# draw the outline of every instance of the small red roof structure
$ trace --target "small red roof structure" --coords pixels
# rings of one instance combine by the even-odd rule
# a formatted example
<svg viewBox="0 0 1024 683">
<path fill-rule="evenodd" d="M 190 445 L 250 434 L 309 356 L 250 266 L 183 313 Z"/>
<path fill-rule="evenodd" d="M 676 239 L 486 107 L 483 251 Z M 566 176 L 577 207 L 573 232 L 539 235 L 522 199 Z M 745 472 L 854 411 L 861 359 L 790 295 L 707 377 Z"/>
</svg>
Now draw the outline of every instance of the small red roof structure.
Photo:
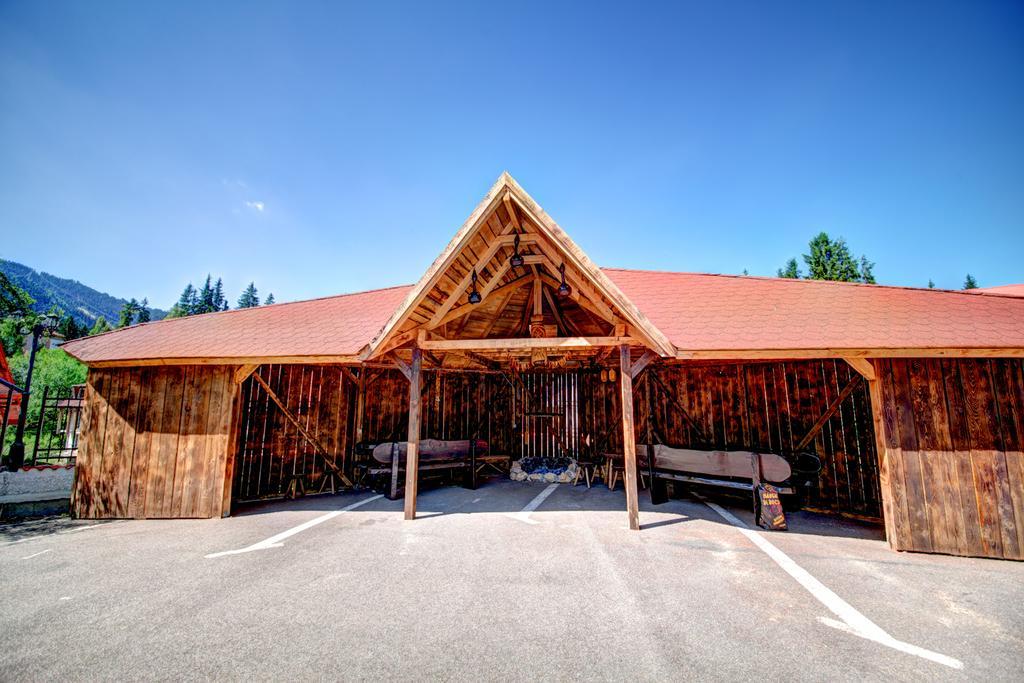
<svg viewBox="0 0 1024 683">
<path fill-rule="evenodd" d="M 19 393 L 14 393 L 10 398 L 10 406 L 9 411 L 7 406 L 8 402 L 8 395 L 12 393 L 7 386 L 0 384 L 0 420 L 3 420 L 6 412 L 7 424 L 13 424 L 17 423 L 21 408 L 22 395 Z M 2 347 L 0 347 L 0 379 L 13 384 L 13 377 L 7 360 Z"/>
<path fill-rule="evenodd" d="M 574 289 L 587 288 L 594 302 L 602 302 L 659 356 L 682 358 L 764 358 L 937 356 L 946 355 L 1021 355 L 1024 345 L 1024 299 L 1016 295 L 1023 285 L 974 291 L 986 296 L 955 291 L 742 276 L 597 268 L 570 238 L 509 175 L 505 172 L 424 276 L 416 284 L 310 300 L 147 323 L 65 343 L 64 350 L 89 365 L 302 362 L 357 363 L 380 355 L 420 319 L 431 329 L 452 315 L 453 295 L 446 304 L 436 303 L 452 292 L 462 295 L 470 281 L 464 258 L 484 216 L 503 203 L 531 219 L 532 234 L 498 226 L 490 250 L 508 249 L 515 233 L 542 247 L 530 262 L 557 271 L 558 259 L 569 265 Z M 501 280 L 504 270 L 492 281 L 517 286 L 523 280 Z"/>
<path fill-rule="evenodd" d="M 1007 296 L 1024 297 L 1024 284 L 1010 284 L 1008 285 L 996 286 L 984 288 L 978 288 L 970 290 L 964 290 L 974 294 L 987 294 Z"/>
</svg>

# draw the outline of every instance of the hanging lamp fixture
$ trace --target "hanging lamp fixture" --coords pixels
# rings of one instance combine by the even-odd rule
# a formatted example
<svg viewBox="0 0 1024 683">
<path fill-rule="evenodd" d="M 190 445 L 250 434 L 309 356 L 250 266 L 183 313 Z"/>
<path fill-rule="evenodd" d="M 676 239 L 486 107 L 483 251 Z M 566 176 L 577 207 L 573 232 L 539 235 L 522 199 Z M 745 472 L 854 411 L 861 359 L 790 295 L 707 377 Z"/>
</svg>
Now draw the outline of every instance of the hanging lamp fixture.
<svg viewBox="0 0 1024 683">
<path fill-rule="evenodd" d="M 513 255 L 509 258 L 509 263 L 512 268 L 517 268 L 523 266 L 524 262 L 523 256 L 519 253 L 520 241 L 520 237 L 518 231 L 514 234 L 514 250 Z"/>
<path fill-rule="evenodd" d="M 471 281 L 471 290 L 468 295 L 468 300 L 470 304 L 479 304 L 483 298 L 477 288 L 477 279 L 478 279 L 475 267 L 472 272 Z"/>
<path fill-rule="evenodd" d="M 558 296 L 561 298 L 565 298 L 571 295 L 572 289 L 566 281 L 565 274 L 565 265 L 563 262 L 559 267 L 560 277 L 561 275 L 561 281 L 557 291 Z"/>
</svg>

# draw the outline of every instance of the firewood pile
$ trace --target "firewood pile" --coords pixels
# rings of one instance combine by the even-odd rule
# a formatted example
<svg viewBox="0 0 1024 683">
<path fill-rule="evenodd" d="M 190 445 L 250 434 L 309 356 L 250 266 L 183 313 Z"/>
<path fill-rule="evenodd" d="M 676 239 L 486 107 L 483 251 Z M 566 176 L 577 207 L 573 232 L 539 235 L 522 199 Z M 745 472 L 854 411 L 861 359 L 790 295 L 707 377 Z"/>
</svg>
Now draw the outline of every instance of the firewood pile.
<svg viewBox="0 0 1024 683">
<path fill-rule="evenodd" d="M 578 464 L 574 459 L 566 457 L 525 457 L 513 463 L 510 473 L 510 478 L 515 481 L 531 481 L 551 483 L 570 483 L 576 480 L 578 469 Z"/>
</svg>

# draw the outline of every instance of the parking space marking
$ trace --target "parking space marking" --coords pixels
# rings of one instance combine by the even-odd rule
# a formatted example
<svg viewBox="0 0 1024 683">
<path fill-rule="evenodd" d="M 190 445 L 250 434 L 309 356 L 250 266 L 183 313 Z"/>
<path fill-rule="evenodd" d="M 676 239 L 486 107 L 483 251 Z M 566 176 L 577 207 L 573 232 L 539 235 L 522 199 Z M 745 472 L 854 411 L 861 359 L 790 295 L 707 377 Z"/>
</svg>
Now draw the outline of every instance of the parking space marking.
<svg viewBox="0 0 1024 683">
<path fill-rule="evenodd" d="M 332 511 L 282 532 L 264 540 L 241 549 L 231 550 L 208 554 L 204 557 L 212 558 L 245 553 L 283 546 L 282 541 L 292 536 L 336 517 L 344 513 L 381 498 L 382 493 L 351 504 L 341 509 Z"/>
<path fill-rule="evenodd" d="M 964 665 L 960 660 L 898 640 L 889 634 L 824 585 L 758 532 L 717 504 L 704 500 L 705 504 L 738 529 L 761 550 L 842 621 L 823 618 L 819 619 L 824 624 L 911 655 L 917 656 L 956 669 L 963 669 Z"/>
<path fill-rule="evenodd" d="M 52 547 L 51 549 L 47 549 L 30 555 L 22 558 L 20 559 L 24 560 L 31 559 L 33 558 L 52 551 Z"/>
<path fill-rule="evenodd" d="M 548 496 L 550 496 L 560 484 L 552 483 L 542 491 L 522 508 L 519 512 L 511 513 L 505 513 L 510 517 L 529 524 L 537 524 L 537 521 L 530 519 L 530 514 L 538 508 Z"/>
</svg>

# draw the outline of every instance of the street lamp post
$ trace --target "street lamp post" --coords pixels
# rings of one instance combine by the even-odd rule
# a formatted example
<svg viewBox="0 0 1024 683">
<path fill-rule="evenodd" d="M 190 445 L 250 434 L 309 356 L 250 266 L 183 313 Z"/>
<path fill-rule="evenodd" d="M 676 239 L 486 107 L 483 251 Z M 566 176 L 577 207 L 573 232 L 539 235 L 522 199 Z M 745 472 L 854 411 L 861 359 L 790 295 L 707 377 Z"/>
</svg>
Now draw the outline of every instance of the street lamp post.
<svg viewBox="0 0 1024 683">
<path fill-rule="evenodd" d="M 31 391 L 31 385 L 39 337 L 44 334 L 50 335 L 56 328 L 57 318 L 51 314 L 47 314 L 31 328 L 32 341 L 23 396 L 14 440 L 9 448 L 7 469 L 14 472 L 23 466 L 25 457 L 24 435 Z"/>
</svg>

